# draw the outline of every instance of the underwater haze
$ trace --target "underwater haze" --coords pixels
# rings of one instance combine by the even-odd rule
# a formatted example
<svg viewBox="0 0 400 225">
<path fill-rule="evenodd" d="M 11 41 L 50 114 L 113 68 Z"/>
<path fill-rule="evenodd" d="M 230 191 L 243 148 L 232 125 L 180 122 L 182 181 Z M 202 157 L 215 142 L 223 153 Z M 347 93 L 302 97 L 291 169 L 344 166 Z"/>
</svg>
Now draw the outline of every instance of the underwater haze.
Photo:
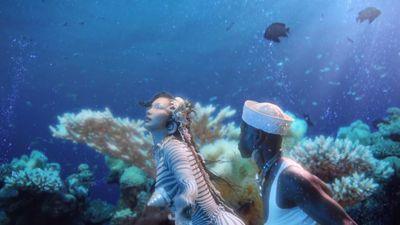
<svg viewBox="0 0 400 225">
<path fill-rule="evenodd" d="M 372 158 L 391 170 L 390 176 L 370 177 L 378 183 L 369 194 L 344 209 L 360 224 L 376 224 L 399 225 L 400 219 L 395 213 L 400 207 L 394 200 L 400 201 L 399 179 L 400 157 L 400 1 L 396 0 L 281 0 L 277 1 L 267 0 L 164 1 L 126 0 L 113 1 L 97 0 L 0 0 L 0 171 L 0 189 L 15 182 L 15 191 L 0 191 L 0 224 L 8 225 L 41 224 L 140 224 L 138 219 L 143 209 L 126 200 L 120 176 L 128 165 L 119 164 L 122 169 L 111 176 L 114 167 L 105 162 L 104 155 L 84 142 L 77 143 L 67 138 L 58 138 L 49 127 L 60 123 L 59 117 L 67 113 L 78 114 L 82 110 L 103 111 L 108 108 L 114 117 L 136 119 L 144 119 L 146 110 L 137 103 L 163 91 L 185 97 L 204 106 L 211 105 L 218 111 L 228 106 L 237 111 L 226 120 L 239 126 L 244 100 L 250 100 L 271 102 L 280 106 L 305 124 L 298 132 L 296 143 L 320 136 L 351 140 L 353 144 L 365 146 Z M 290 27 L 286 37 L 280 36 L 280 43 L 265 39 L 264 34 L 268 26 L 278 22 Z M 25 184 L 16 181 L 17 175 L 24 173 L 27 177 L 46 176 L 51 185 L 36 186 L 35 182 Z M 371 21 L 357 21 L 360 12 L 369 7 L 379 10 L 380 14 Z M 128 221 L 119 218 L 116 212 L 122 208 L 137 214 Z M 32 192 L 40 196 L 36 202 L 41 211 L 30 211 L 23 208 L 32 204 Z M 69 207 L 54 202 L 72 202 L 81 200 L 84 206 Z M 147 181 L 140 193 L 148 193 L 151 181 Z M 248 220 L 248 224 L 262 224 L 258 221 Z M 101 211 L 98 215 L 90 210 Z"/>
</svg>

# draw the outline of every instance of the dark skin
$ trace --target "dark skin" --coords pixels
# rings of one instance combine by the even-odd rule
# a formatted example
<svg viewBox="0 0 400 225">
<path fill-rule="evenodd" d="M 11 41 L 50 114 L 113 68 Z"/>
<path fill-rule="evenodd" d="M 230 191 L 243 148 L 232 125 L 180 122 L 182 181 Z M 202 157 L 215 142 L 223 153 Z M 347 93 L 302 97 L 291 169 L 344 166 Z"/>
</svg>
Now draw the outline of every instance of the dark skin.
<svg viewBox="0 0 400 225">
<path fill-rule="evenodd" d="M 277 187 L 277 197 L 276 202 L 279 207 L 285 209 L 296 207 L 300 207 L 301 209 L 318 223 L 322 225 L 357 225 L 336 201 L 332 199 L 330 191 L 324 182 L 314 175 L 301 168 L 293 166 L 288 166 L 281 174 L 278 180 Z M 241 131 L 239 147 L 242 157 L 247 158 L 251 156 L 261 170 L 265 163 L 275 155 L 280 149 L 271 148 L 271 143 L 267 142 L 268 135 L 264 132 L 242 122 L 241 127 Z M 273 181 L 283 161 L 291 160 L 281 156 L 272 167 L 269 173 L 266 175 L 264 184 L 262 188 L 264 206 L 268 206 L 270 189 Z M 264 207 L 265 221 L 267 221 L 268 216 L 268 207 Z M 253 151 L 258 148 L 260 151 Z"/>
</svg>

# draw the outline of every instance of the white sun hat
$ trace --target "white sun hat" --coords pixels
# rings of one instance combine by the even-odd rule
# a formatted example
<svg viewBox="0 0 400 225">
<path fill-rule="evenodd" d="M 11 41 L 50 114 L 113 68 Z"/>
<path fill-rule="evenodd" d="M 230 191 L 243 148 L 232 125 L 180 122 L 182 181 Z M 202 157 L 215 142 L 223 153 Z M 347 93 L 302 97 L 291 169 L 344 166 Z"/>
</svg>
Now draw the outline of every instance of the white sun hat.
<svg viewBox="0 0 400 225">
<path fill-rule="evenodd" d="M 262 130 L 268 133 L 282 135 L 286 135 L 287 132 L 291 124 L 294 120 L 288 115 L 283 112 L 280 107 L 276 105 L 271 103 L 265 102 L 260 103 L 252 100 L 247 100 L 244 104 L 242 116 L 242 120 L 252 127 Z"/>
</svg>

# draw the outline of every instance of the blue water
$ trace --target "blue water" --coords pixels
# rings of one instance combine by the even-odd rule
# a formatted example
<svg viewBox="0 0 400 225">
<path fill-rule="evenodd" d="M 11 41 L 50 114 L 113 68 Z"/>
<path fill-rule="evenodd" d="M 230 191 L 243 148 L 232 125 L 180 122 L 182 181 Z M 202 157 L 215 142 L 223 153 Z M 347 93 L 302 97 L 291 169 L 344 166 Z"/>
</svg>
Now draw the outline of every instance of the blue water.
<svg viewBox="0 0 400 225">
<path fill-rule="evenodd" d="M 102 156 L 87 147 L 52 138 L 48 126 L 57 124 L 57 116 L 67 112 L 78 112 L 83 108 L 103 110 L 106 106 L 118 117 L 142 118 L 145 111 L 136 103 L 164 90 L 205 104 L 211 102 L 221 106 L 230 105 L 238 111 L 234 119 L 239 124 L 242 105 L 245 99 L 273 102 L 298 115 L 309 114 L 316 125 L 308 130 L 308 136 L 321 134 L 335 135 L 338 128 L 359 119 L 369 124 L 375 119 L 384 117 L 387 107 L 400 106 L 400 23 L 398 17 L 400 1 L 395 0 L 377 1 L 353 0 L 320 0 L 298 1 L 293 0 L 239 1 L 165 1 L 123 0 L 119 1 L 69 0 L 1 0 L 0 5 L 0 129 L 1 164 L 35 149 L 40 149 L 53 161 L 61 163 L 65 176 L 75 171 L 77 164 L 84 162 L 97 167 L 96 174 L 97 183 L 93 190 L 92 196 L 112 201 L 116 200 L 118 187 L 107 185 L 104 178 L 108 172 Z M 290 29 L 289 37 L 276 44 L 263 39 L 265 28 L 273 22 L 284 22 Z M 375 6 L 383 12 L 373 23 L 356 23 L 357 12 L 369 6 Z"/>
</svg>

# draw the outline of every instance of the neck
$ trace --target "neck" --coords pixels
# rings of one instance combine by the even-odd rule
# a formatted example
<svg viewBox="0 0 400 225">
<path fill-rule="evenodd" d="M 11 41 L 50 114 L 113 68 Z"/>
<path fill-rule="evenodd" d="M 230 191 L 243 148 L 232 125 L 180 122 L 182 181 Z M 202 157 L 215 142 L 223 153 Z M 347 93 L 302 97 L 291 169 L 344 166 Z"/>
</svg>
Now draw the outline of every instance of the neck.
<svg viewBox="0 0 400 225">
<path fill-rule="evenodd" d="M 278 152 L 269 150 L 269 149 L 265 150 L 262 150 L 258 151 L 256 158 L 256 163 L 259 169 L 262 170 L 264 165 L 269 161 L 277 154 L 280 152 Z"/>
<path fill-rule="evenodd" d="M 162 131 L 153 131 L 151 132 L 153 140 L 153 144 L 156 145 L 160 143 L 161 143 L 162 140 L 167 136 L 168 136 L 168 132 L 164 130 L 160 130 Z"/>
</svg>

